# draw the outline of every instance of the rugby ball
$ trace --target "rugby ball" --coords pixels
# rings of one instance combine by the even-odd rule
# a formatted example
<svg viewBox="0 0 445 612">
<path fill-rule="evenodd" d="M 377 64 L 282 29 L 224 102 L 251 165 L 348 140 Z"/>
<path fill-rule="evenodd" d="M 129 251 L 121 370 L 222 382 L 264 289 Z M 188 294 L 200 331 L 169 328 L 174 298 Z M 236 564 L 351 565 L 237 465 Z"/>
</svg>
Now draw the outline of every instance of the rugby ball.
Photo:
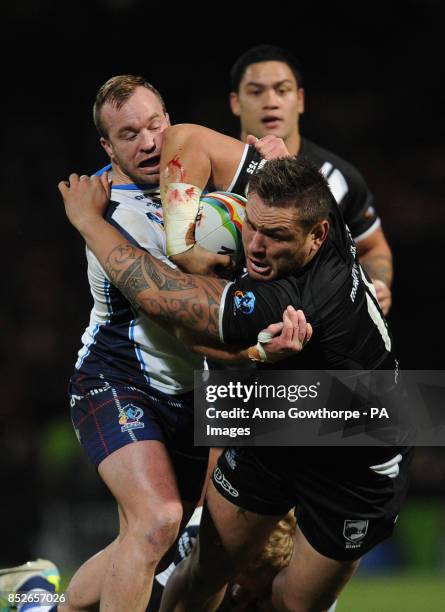
<svg viewBox="0 0 445 612">
<path fill-rule="evenodd" d="M 242 242 L 242 224 L 244 220 L 246 199 L 236 194 L 221 191 L 206 194 L 200 198 L 200 207 L 195 230 L 195 240 L 202 247 L 212 252 L 230 255 L 236 262 L 240 262 L 244 257 Z"/>
</svg>

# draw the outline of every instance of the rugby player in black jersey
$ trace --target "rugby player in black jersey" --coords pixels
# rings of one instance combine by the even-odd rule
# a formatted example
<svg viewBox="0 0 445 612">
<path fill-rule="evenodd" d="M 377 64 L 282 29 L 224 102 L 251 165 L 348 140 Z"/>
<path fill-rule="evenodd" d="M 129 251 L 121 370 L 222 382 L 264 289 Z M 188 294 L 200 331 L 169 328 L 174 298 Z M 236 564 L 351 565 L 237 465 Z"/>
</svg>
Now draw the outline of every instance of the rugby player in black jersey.
<svg viewBox="0 0 445 612">
<path fill-rule="evenodd" d="M 391 304 L 392 256 L 373 205 L 373 198 L 362 176 L 354 166 L 304 137 L 300 133 L 300 115 L 304 112 L 305 102 L 301 67 L 291 52 L 275 46 L 261 45 L 248 50 L 236 60 L 231 71 L 231 84 L 230 103 L 232 111 L 240 120 L 241 140 L 246 141 L 249 134 L 261 138 L 270 134 L 282 138 L 290 154 L 312 161 L 327 177 L 332 191 L 342 211 L 346 222 L 356 243 L 360 262 L 374 283 L 381 308 L 386 316 Z"/>
<path fill-rule="evenodd" d="M 325 179 L 312 165 L 290 158 L 269 162 L 251 178 L 243 235 L 248 275 L 234 282 L 184 273 L 170 268 L 128 242 L 101 217 L 108 197 L 105 182 L 71 174 L 69 184 L 60 183 L 68 218 L 81 233 L 114 283 L 132 302 L 148 314 L 187 330 L 192 344 L 236 341 L 251 344 L 259 332 L 290 305 L 303 308 L 315 331 L 306 353 L 285 367 L 328 369 L 397 369 L 397 363 L 392 350 L 392 340 L 372 286 L 357 263 L 356 250 Z M 217 477 L 209 487 L 199 543 L 188 560 L 182 562 L 169 582 L 161 610 L 216 610 L 227 581 L 259 551 L 277 521 L 294 505 L 299 509 L 294 554 L 289 566 L 274 579 L 272 601 L 277 610 L 327 610 L 354 572 L 363 554 L 391 534 L 406 487 L 410 449 L 400 447 L 351 447 L 339 450 L 302 448 L 235 449 L 235 463 L 222 456 L 217 468 L 240 494 L 235 498 L 221 486 Z M 180 178 L 188 183 L 211 171 L 212 163 L 193 169 L 182 163 Z M 347 547 L 346 526 L 353 524 L 358 531 L 357 546 Z M 248 293 L 252 308 L 240 308 L 237 296 Z M 207 159 L 194 142 L 195 160 Z M 184 163 L 189 142 L 179 150 Z M 169 182 L 165 193 L 173 192 L 175 183 Z"/>
</svg>

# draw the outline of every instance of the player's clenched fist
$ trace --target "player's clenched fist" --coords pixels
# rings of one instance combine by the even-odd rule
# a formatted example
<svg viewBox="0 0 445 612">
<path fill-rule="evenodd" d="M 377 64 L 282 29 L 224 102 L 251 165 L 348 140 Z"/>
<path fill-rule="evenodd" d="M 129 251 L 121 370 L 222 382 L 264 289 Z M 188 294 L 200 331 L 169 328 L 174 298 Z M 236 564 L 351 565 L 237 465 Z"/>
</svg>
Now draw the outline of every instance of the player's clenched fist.
<svg viewBox="0 0 445 612">
<path fill-rule="evenodd" d="M 247 144 L 255 146 L 255 147 L 258 152 L 264 159 L 269 160 L 287 157 L 290 155 L 288 150 L 282 138 L 272 135 L 268 135 L 258 139 L 255 136 L 249 135 L 246 139 Z"/>
</svg>

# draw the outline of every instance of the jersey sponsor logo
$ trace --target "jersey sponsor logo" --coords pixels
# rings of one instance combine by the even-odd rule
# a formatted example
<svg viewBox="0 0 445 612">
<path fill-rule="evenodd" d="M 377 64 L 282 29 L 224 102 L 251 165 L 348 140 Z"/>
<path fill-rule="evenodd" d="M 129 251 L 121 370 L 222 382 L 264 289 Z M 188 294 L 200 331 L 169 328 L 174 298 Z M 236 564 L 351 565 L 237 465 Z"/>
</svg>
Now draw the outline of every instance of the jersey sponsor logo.
<svg viewBox="0 0 445 612">
<path fill-rule="evenodd" d="M 234 300 L 235 308 L 240 311 L 244 314 L 250 314 L 254 311 L 256 298 L 254 294 L 250 291 L 245 292 L 237 290 L 234 296 Z"/>
<path fill-rule="evenodd" d="M 157 223 L 163 225 L 163 219 L 155 213 L 149 212 L 147 212 L 146 215 L 148 219 Z"/>
<path fill-rule="evenodd" d="M 262 159 L 259 161 L 251 161 L 248 166 L 246 170 L 246 173 L 253 175 L 257 171 L 261 169 L 265 164 L 267 160 L 266 159 Z"/>
<path fill-rule="evenodd" d="M 144 411 L 139 407 L 137 407 L 131 404 L 128 404 L 122 408 L 121 415 L 119 419 L 119 423 L 121 426 L 121 431 L 124 432 L 146 427 L 144 423 L 139 421 L 144 416 Z"/>
<path fill-rule="evenodd" d="M 354 519 L 350 520 L 344 520 L 343 535 L 347 541 L 346 544 L 346 548 L 359 548 L 362 544 L 362 542 L 365 537 L 367 533 L 369 524 L 369 520 L 359 520 Z"/>
<path fill-rule="evenodd" d="M 215 481 L 225 490 L 233 497 L 238 497 L 239 493 L 224 476 L 219 468 L 220 467 L 216 467 L 213 474 Z"/>
<path fill-rule="evenodd" d="M 155 199 L 150 199 L 150 200 L 147 204 L 147 206 L 151 206 L 158 210 L 162 207 L 162 203 L 161 200 Z"/>
<path fill-rule="evenodd" d="M 253 175 L 257 169 L 258 163 L 259 162 L 251 161 L 249 164 L 249 165 L 246 170 L 246 173 L 251 174 Z"/>
<path fill-rule="evenodd" d="M 350 294 L 350 298 L 353 303 L 355 302 L 357 292 L 359 284 L 360 276 L 359 270 L 357 265 L 354 262 L 354 264 L 351 271 L 352 279 L 352 288 Z"/>
</svg>

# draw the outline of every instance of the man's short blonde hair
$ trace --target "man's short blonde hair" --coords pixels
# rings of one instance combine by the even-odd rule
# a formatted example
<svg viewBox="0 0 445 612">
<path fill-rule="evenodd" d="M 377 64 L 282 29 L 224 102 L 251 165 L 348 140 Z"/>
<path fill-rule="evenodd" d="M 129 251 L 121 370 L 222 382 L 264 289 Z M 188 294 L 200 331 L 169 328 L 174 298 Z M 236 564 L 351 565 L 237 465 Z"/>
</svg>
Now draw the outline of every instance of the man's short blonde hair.
<svg viewBox="0 0 445 612">
<path fill-rule="evenodd" d="M 264 548 L 254 562 L 250 563 L 247 569 L 248 573 L 255 573 L 264 568 L 269 568 L 273 570 L 277 573 L 289 564 L 293 550 L 293 540 L 296 530 L 296 518 L 292 509 L 276 526 L 269 538 Z"/>
<path fill-rule="evenodd" d="M 166 109 L 164 101 L 158 90 L 141 76 L 127 75 L 119 75 L 111 78 L 104 83 L 100 88 L 97 93 L 93 108 L 93 116 L 95 125 L 101 137 L 107 138 L 108 134 L 101 117 L 101 110 L 105 103 L 109 103 L 119 110 L 133 94 L 137 87 L 144 87 L 153 93 L 159 100 L 162 106 L 163 112 L 166 113 Z"/>
</svg>

